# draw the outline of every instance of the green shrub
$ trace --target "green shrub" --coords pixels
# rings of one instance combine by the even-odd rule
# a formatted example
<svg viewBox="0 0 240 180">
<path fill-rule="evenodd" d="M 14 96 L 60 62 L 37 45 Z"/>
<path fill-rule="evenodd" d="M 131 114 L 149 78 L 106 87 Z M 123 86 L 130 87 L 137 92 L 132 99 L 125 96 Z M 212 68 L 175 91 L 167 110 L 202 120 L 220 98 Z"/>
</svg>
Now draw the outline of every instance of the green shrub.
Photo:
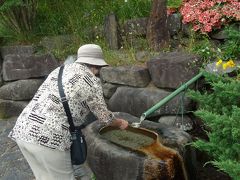
<svg viewBox="0 0 240 180">
<path fill-rule="evenodd" d="M 206 63 L 212 60 L 216 60 L 216 49 L 217 49 L 215 45 L 208 39 L 210 38 L 204 35 L 200 37 L 199 37 L 200 35 L 195 32 L 192 31 L 191 37 L 189 39 L 189 43 L 187 48 L 189 51 L 199 55 L 203 60 Z"/>
<path fill-rule="evenodd" d="M 167 6 L 170 8 L 179 8 L 181 6 L 182 2 L 182 0 L 168 0 L 167 2 Z"/>
<path fill-rule="evenodd" d="M 225 59 L 235 59 L 240 58 L 240 50 L 239 52 L 240 46 L 240 32 L 237 26 L 236 28 L 234 24 L 225 28 L 227 39 L 220 48 L 221 48 L 222 52 L 222 58 Z"/>
<path fill-rule="evenodd" d="M 105 1 L 91 0 L 86 2 L 86 1 L 65 0 L 61 1 L 54 0 L 50 1 L 44 0 L 39 0 L 38 12 L 36 22 L 37 29 L 36 33 L 43 35 L 50 34 L 48 35 L 69 34 L 74 33 L 79 35 L 87 39 L 92 30 L 99 25 L 103 25 L 105 16 L 113 12 L 117 15 L 119 20 L 123 21 L 130 18 L 149 16 L 148 15 L 150 11 L 151 1 L 141 0 L 133 0 L 126 2 L 119 0 L 114 1 L 110 0 Z"/>
<path fill-rule="evenodd" d="M 74 53 L 79 45 L 86 43 L 100 43 L 103 47 L 107 46 L 104 43 L 104 38 L 101 36 L 103 31 L 102 27 L 104 20 L 106 16 L 113 12 L 117 15 L 119 21 L 124 22 L 126 19 L 140 17 L 144 17 L 148 16 L 151 6 L 151 1 L 141 0 L 133 0 L 126 2 L 122 0 L 118 0 L 112 1 L 113 0 L 101 1 L 96 0 L 84 1 L 67 0 L 59 1 L 53 0 L 49 1 L 45 0 L 38 0 L 37 14 L 34 26 L 35 27 L 34 32 L 39 37 L 47 36 L 51 36 L 67 34 L 74 34 L 75 40 L 72 44 L 68 46 L 65 50 L 57 49 L 53 52 L 58 58 L 63 59 L 66 57 L 67 53 Z M 114 64 L 122 64 L 126 61 L 117 62 L 117 59 L 122 59 L 121 57 L 117 58 L 119 56 L 114 52 L 106 52 L 107 56 L 111 58 L 111 62 Z M 73 52 L 73 48 L 75 51 Z"/>
<path fill-rule="evenodd" d="M 151 1 L 147 0 L 129 0 L 126 2 L 121 1 L 123 0 L 116 0 L 118 1 L 114 1 L 112 9 L 113 12 L 116 12 L 116 14 L 119 18 L 120 21 L 125 21 L 123 20 L 129 19 L 143 17 L 148 17 L 151 9 Z"/>
<path fill-rule="evenodd" d="M 4 0 L 0 5 L 0 37 L 3 37 L 8 39 L 8 41 L 13 40 L 22 42 L 27 41 L 32 38 L 33 23 L 35 19 L 37 2 L 36 0 L 25 0 L 27 1 L 19 0 Z"/>
<path fill-rule="evenodd" d="M 210 83 L 212 88 L 210 91 L 202 93 L 193 91 L 189 91 L 189 96 L 193 99 L 199 103 L 199 109 L 194 113 L 198 116 L 204 121 L 205 125 L 211 129 L 207 133 L 209 140 L 207 141 L 199 139 L 192 144 L 200 150 L 206 151 L 214 160 L 209 163 L 211 163 L 221 170 L 225 172 L 234 179 L 239 179 L 240 175 L 240 120 L 240 84 L 238 80 L 234 78 L 216 76 L 211 74 L 205 73 L 205 79 Z"/>
<path fill-rule="evenodd" d="M 190 38 L 190 42 L 188 46 L 188 49 L 193 52 L 201 56 L 204 60 L 207 63 L 211 61 L 216 61 L 221 60 L 225 61 L 233 59 L 234 61 L 240 58 L 240 50 L 239 52 L 240 46 L 240 31 L 236 28 L 234 24 L 232 25 L 227 26 L 223 29 L 223 33 L 224 31 L 226 36 L 227 37 L 225 41 L 220 44 L 214 44 L 210 37 L 207 35 L 203 35 L 195 33 L 197 32 L 192 32 L 192 38 Z"/>
<path fill-rule="evenodd" d="M 148 16 L 151 8 L 151 0 L 133 0 L 125 2 L 122 0 L 108 0 L 104 1 L 92 0 L 86 1 L 64 0 L 60 1 L 54 0 L 49 1 L 47 0 L 29 0 L 25 1 L 21 0 L 6 0 L 0 3 L 0 37 L 4 37 L 9 41 L 10 38 L 14 38 L 17 42 L 22 39 L 31 40 L 30 35 L 37 39 L 46 36 L 50 36 L 68 34 L 74 34 L 79 36 L 84 41 L 89 41 L 93 39 L 94 29 L 101 25 L 103 25 L 105 16 L 113 12 L 117 15 L 118 19 L 122 22 L 127 19 Z"/>
</svg>

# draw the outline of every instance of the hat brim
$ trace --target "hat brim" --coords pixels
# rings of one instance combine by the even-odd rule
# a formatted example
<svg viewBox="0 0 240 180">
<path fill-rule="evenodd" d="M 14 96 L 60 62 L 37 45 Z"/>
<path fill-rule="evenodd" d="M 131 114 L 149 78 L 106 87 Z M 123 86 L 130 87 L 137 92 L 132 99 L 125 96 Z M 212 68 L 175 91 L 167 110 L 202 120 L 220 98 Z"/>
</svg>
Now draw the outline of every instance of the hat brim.
<svg viewBox="0 0 240 180">
<path fill-rule="evenodd" d="M 76 61 L 76 62 L 88 64 L 98 66 L 108 66 L 108 64 L 102 59 L 98 58 L 84 57 L 79 57 Z"/>
</svg>

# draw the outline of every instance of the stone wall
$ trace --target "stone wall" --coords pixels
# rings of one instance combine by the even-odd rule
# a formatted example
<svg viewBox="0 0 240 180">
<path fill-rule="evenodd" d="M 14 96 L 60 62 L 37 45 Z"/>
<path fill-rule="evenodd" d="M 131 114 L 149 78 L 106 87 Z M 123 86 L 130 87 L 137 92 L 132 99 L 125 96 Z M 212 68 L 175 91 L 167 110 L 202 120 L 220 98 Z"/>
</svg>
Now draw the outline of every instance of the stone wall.
<svg viewBox="0 0 240 180">
<path fill-rule="evenodd" d="M 193 55 L 181 52 L 170 52 L 152 58 L 144 65 L 140 65 L 112 67 L 105 67 L 101 69 L 100 76 L 103 87 L 103 93 L 109 109 L 115 112 L 117 117 L 121 117 L 127 119 L 130 123 L 138 121 L 138 117 L 145 111 L 154 105 L 173 91 L 186 81 L 190 79 L 198 73 L 199 66 L 201 65 L 199 58 Z M 34 48 L 30 46 L 17 46 L 13 47 L 5 47 L 1 48 L 2 61 L 1 66 L 1 72 L 3 72 L 1 77 L 0 96 L 0 119 L 18 116 L 31 99 L 48 74 L 54 69 L 60 65 L 53 56 L 48 54 L 42 55 L 38 55 L 34 53 Z M 189 179 L 195 179 L 196 164 L 195 151 L 185 145 L 192 141 L 189 133 L 182 131 L 192 129 L 192 121 L 188 115 L 188 111 L 194 110 L 191 100 L 186 97 L 182 98 L 180 94 L 165 105 L 155 112 L 152 116 L 159 119 L 160 123 L 152 122 L 147 120 L 142 123 L 142 126 L 156 131 L 161 136 L 163 144 L 178 151 L 183 158 Z M 98 146 L 94 147 L 94 144 L 88 144 L 89 150 L 88 163 L 95 162 L 99 159 L 99 155 L 95 156 L 95 148 L 101 147 L 104 153 L 115 147 L 105 146 Z M 121 153 L 121 161 L 114 161 L 124 163 L 124 159 L 129 159 L 128 151 L 119 150 L 117 153 Z M 183 99 L 184 115 L 183 119 L 175 114 L 180 114 L 179 108 L 181 99 Z M 125 166 L 119 166 L 115 164 L 118 167 L 123 167 L 125 176 L 134 176 L 132 169 L 125 171 Z M 90 134 L 85 134 L 88 139 L 88 143 L 97 142 L 89 140 L 94 134 L 90 132 Z M 112 174 L 118 174 L 114 171 L 106 171 L 106 176 L 110 178 Z M 107 153 L 100 156 L 107 162 L 105 156 L 112 158 L 111 154 Z M 95 164 L 91 166 L 96 176 L 98 175 Z M 91 125 L 84 132 L 91 130 Z M 111 147 L 105 151 L 107 147 Z M 102 173 L 100 177 L 104 177 Z"/>
<path fill-rule="evenodd" d="M 104 33 L 101 33 L 101 28 L 97 30 L 100 32 L 95 32 L 96 35 L 100 33 L 105 37 L 106 41 L 111 49 L 119 49 L 124 42 L 125 41 L 131 44 L 134 48 L 139 49 L 144 49 L 145 47 L 141 45 L 141 39 L 145 39 L 147 34 L 147 28 L 149 17 L 142 18 L 138 18 L 126 20 L 124 23 L 120 24 L 114 14 L 110 14 L 105 20 Z M 167 26 L 168 32 L 170 36 L 170 41 L 169 45 L 174 48 L 179 48 L 188 45 L 188 40 L 190 36 L 191 38 L 192 32 L 192 28 L 190 24 L 182 24 L 182 17 L 180 13 L 174 13 L 167 16 Z M 227 32 L 223 29 L 218 30 L 213 32 L 209 34 L 210 41 L 211 41 L 217 45 L 223 42 L 228 40 Z M 240 31 L 240 22 L 234 23 L 236 29 Z M 162 27 L 161 23 L 158 27 Z"/>
<path fill-rule="evenodd" d="M 125 112 L 137 117 L 168 95 L 182 84 L 189 80 L 196 75 L 201 64 L 199 57 L 183 52 L 172 52 L 168 53 L 163 53 L 151 59 L 144 65 L 139 65 L 112 67 L 106 67 L 102 68 L 100 75 L 103 85 L 103 93 L 109 109 L 115 112 Z M 2 85 L 0 88 L 0 114 L 1 118 L 5 118 L 19 115 L 19 114 L 33 96 L 47 75 L 54 69 L 60 65 L 54 57 L 50 54 L 36 55 L 32 46 L 16 46 L 12 47 L 1 47 L 2 61 Z M 183 125 L 186 130 L 191 129 L 192 125 L 192 121 L 188 115 L 188 112 L 193 110 L 194 106 L 191 100 L 179 94 L 165 105 L 151 115 L 150 118 L 157 119 L 161 122 L 168 125 L 180 127 Z M 184 114 L 183 119 L 181 113 L 181 107 L 184 107 Z"/>
<path fill-rule="evenodd" d="M 102 68 L 100 75 L 103 85 L 103 92 L 110 110 L 117 112 L 125 112 L 138 117 L 147 110 L 156 104 L 161 100 L 170 94 L 184 83 L 188 81 L 198 73 L 201 62 L 199 57 L 183 52 L 172 52 L 168 53 L 163 53 L 149 60 L 145 65 L 137 66 L 138 65 L 130 66 L 108 67 Z M 188 130 L 192 128 L 192 121 L 188 115 L 194 108 L 193 102 L 188 97 L 183 97 L 181 92 L 180 94 L 161 107 L 161 108 L 149 116 L 150 118 L 170 126 L 175 126 L 183 128 L 184 130 Z M 182 111 L 183 109 L 183 119 L 182 116 Z M 190 87 L 193 88 L 194 84 Z"/>
<path fill-rule="evenodd" d="M 33 46 L 7 46 L 0 49 L 2 59 L 1 64 L 1 75 L 0 100 L 0 118 L 7 118 L 15 116 L 18 116 L 31 99 L 48 74 L 59 65 L 57 60 L 50 54 L 46 54 L 40 55 L 35 54 Z"/>
</svg>

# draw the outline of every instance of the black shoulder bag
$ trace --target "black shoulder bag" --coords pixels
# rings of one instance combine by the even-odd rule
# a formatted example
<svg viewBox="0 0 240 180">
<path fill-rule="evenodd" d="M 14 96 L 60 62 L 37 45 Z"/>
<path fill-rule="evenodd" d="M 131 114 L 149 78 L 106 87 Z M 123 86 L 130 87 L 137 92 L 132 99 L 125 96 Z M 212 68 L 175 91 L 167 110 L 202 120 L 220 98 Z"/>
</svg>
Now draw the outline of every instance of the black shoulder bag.
<svg viewBox="0 0 240 180">
<path fill-rule="evenodd" d="M 68 118 L 68 120 L 70 127 L 71 139 L 72 143 L 70 153 L 71 151 L 71 160 L 73 165 L 79 165 L 84 163 L 86 159 L 87 155 L 87 146 L 84 135 L 83 135 L 81 131 L 81 127 L 75 127 L 73 121 L 71 113 L 69 106 L 68 101 L 66 98 L 62 84 L 62 77 L 64 66 L 61 66 L 59 71 L 58 78 L 58 87 L 62 103 L 66 114 Z"/>
</svg>

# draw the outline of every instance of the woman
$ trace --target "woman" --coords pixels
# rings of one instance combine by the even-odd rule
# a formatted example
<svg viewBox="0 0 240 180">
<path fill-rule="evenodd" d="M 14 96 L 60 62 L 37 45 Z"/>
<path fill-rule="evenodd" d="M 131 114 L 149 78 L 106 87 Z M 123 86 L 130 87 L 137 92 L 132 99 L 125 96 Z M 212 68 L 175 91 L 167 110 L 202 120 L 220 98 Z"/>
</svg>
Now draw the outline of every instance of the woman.
<svg viewBox="0 0 240 180">
<path fill-rule="evenodd" d="M 20 149 L 30 166 L 37 180 L 70 180 L 74 179 L 73 168 L 71 163 L 70 150 L 71 143 L 70 138 L 69 125 L 60 97 L 57 84 L 58 78 L 59 68 L 56 68 L 47 78 L 40 87 L 34 97 L 23 111 L 18 118 L 14 127 L 8 136 L 16 141 Z M 81 126 L 90 111 L 95 115 L 100 123 L 104 125 L 108 125 L 118 127 L 123 130 L 128 126 L 128 122 L 122 119 L 115 118 L 112 112 L 107 109 L 103 96 L 102 89 L 99 78 L 95 77 L 98 75 L 101 68 L 108 65 L 104 60 L 102 50 L 98 45 L 92 44 L 87 44 L 80 47 L 78 51 L 78 58 L 74 63 L 65 65 L 62 78 L 63 86 L 71 111 L 75 126 Z"/>
</svg>

